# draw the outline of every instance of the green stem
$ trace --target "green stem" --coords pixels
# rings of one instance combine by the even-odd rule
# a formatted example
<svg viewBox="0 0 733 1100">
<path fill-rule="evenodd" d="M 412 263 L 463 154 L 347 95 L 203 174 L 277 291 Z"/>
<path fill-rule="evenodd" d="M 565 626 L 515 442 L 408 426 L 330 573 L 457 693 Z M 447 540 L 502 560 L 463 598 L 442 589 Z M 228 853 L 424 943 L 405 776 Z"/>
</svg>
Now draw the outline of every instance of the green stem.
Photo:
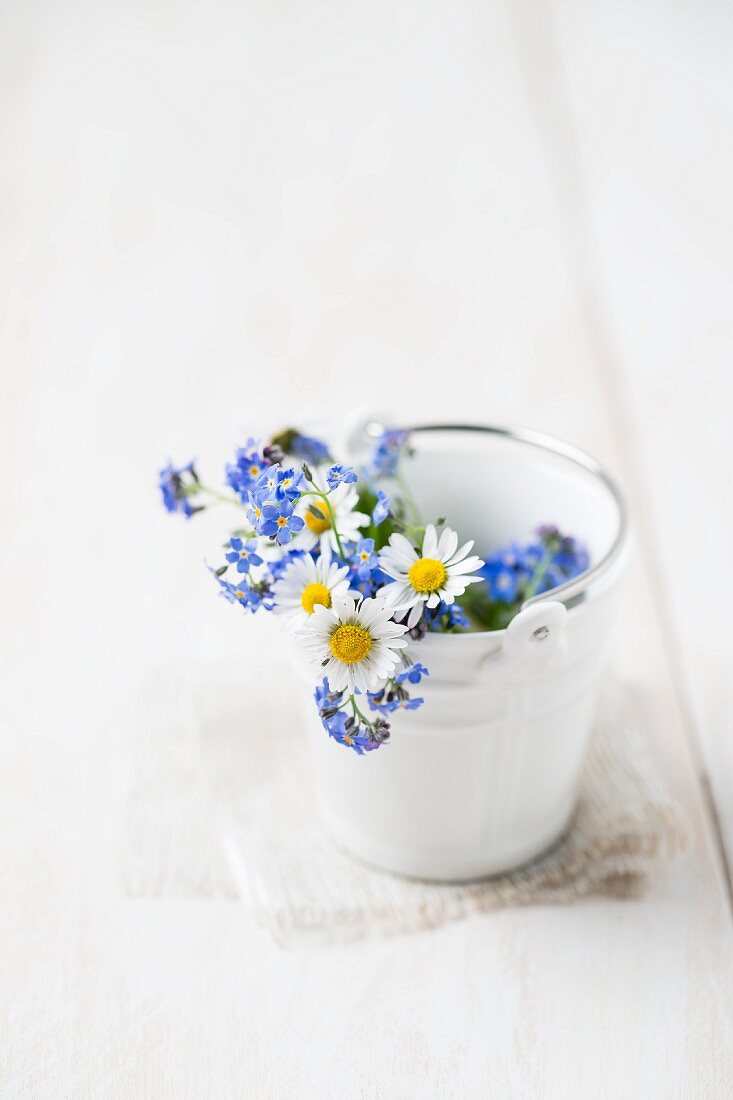
<svg viewBox="0 0 733 1100">
<path fill-rule="evenodd" d="M 205 485 L 200 482 L 196 483 L 183 489 L 183 493 L 187 496 L 193 496 L 199 492 L 204 492 L 221 502 L 231 504 L 247 511 L 247 507 L 242 501 L 230 494 L 226 494 Z"/>
<path fill-rule="evenodd" d="M 350 700 L 355 717 L 358 716 L 367 726 L 371 727 L 373 723 L 362 713 L 357 704 L 354 694 L 350 694 Z"/>
<path fill-rule="evenodd" d="M 345 561 L 345 554 L 336 525 L 336 518 L 330 501 L 327 494 L 317 489 L 304 491 L 300 496 L 313 495 L 320 497 L 324 502 L 328 511 L 329 515 L 331 530 L 333 531 L 341 558 Z M 315 484 L 312 480 L 310 484 Z"/>
<path fill-rule="evenodd" d="M 524 593 L 523 600 L 526 601 L 534 596 L 555 554 L 555 549 L 551 548 L 547 548 L 543 556 L 537 566 Z"/>
</svg>

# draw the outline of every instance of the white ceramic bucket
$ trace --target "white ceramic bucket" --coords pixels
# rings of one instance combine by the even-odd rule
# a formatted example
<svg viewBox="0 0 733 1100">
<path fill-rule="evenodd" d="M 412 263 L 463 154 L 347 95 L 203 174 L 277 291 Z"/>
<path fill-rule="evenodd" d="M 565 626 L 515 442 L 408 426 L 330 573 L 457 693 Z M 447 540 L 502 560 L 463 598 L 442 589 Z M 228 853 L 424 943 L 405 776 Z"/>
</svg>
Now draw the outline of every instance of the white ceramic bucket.
<svg viewBox="0 0 733 1100">
<path fill-rule="evenodd" d="M 590 552 L 591 567 L 577 579 L 527 603 L 504 631 L 453 635 L 432 634 L 410 646 L 410 656 L 428 666 L 431 675 L 420 686 L 424 707 L 394 716 L 390 742 L 362 758 L 327 738 L 313 707 L 310 723 L 314 764 L 322 811 L 337 842 L 355 857 L 392 872 L 431 880 L 463 881 L 503 872 L 534 859 L 559 840 L 572 818 L 598 690 L 619 599 L 619 583 L 628 555 L 629 537 L 623 502 L 614 484 L 589 455 L 536 433 L 494 428 L 441 426 L 415 430 L 415 455 L 405 461 L 405 475 L 425 518 L 443 516 L 462 539 L 475 537 L 477 553 L 487 552 L 528 535 L 541 523 L 552 523 L 583 541 Z"/>
</svg>

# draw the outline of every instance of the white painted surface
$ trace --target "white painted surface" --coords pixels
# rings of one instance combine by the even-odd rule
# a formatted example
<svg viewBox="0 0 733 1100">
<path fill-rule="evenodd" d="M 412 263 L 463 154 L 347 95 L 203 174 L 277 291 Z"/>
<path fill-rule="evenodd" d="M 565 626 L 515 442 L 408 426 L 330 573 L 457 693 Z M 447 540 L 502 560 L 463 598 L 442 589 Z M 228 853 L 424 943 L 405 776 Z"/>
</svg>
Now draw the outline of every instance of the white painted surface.
<svg viewBox="0 0 733 1100">
<path fill-rule="evenodd" d="M 0 828 L 0 1079 L 6 1096 L 142 1097 L 727 1096 L 732 1078 L 733 930 L 716 821 L 731 835 L 730 678 L 731 376 L 730 372 L 731 10 L 722 4 L 355 4 L 95 4 L 7 4 L 2 12 L 2 239 L 3 667 Z M 252 685 L 252 721 L 276 728 L 278 653 L 263 646 L 263 634 L 212 597 L 199 561 L 218 541 L 217 513 L 182 531 L 159 512 L 151 481 L 161 457 L 199 455 L 213 472 L 248 429 L 314 415 L 342 417 L 356 396 L 372 405 L 380 388 L 404 416 L 519 421 L 587 446 L 620 474 L 631 497 L 641 541 L 618 663 L 648 715 L 659 760 L 695 831 L 695 849 L 645 901 L 499 913 L 420 936 L 282 952 L 228 900 L 130 900 L 122 889 L 118 865 L 138 682 L 153 659 L 217 658 Z"/>
</svg>

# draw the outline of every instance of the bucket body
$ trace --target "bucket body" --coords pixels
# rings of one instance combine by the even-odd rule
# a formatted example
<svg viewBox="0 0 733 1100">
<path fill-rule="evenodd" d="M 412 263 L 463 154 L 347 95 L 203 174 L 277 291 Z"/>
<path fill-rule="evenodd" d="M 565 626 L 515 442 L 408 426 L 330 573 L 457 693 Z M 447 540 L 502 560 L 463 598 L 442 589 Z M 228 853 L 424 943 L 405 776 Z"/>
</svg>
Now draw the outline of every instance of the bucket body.
<svg viewBox="0 0 733 1100">
<path fill-rule="evenodd" d="M 620 497 L 610 481 L 598 473 L 592 461 L 548 440 L 528 442 L 511 433 L 445 428 L 420 431 L 405 473 L 426 520 L 442 514 L 463 540 L 474 537 L 477 553 L 487 553 L 513 539 L 521 540 L 541 523 L 552 523 L 586 543 L 592 560 L 587 576 L 527 603 L 504 631 L 452 635 L 431 634 L 410 646 L 408 656 L 425 664 L 431 672 L 417 690 L 426 700 L 420 710 L 395 714 L 390 741 L 375 752 L 360 757 L 327 738 L 313 706 L 308 719 L 317 787 L 323 815 L 337 843 L 359 859 L 392 872 L 430 880 L 465 881 L 503 872 L 536 858 L 561 838 L 573 814 L 597 694 L 616 616 L 629 541 Z"/>
</svg>

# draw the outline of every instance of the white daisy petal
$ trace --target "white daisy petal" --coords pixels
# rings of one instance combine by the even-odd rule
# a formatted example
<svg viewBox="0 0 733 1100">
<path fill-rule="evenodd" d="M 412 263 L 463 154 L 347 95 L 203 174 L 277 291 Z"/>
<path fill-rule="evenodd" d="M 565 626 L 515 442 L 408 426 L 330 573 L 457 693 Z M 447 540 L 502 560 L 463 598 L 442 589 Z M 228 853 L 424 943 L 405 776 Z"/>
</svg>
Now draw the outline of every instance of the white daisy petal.
<svg viewBox="0 0 733 1100">
<path fill-rule="evenodd" d="M 394 579 L 398 579 L 403 578 L 409 567 L 406 565 L 394 564 L 387 560 L 380 558 L 379 565 L 383 572 Z"/>
<path fill-rule="evenodd" d="M 394 533 L 390 538 L 390 547 L 401 555 L 412 561 L 417 560 L 418 556 L 414 548 L 407 538 L 400 533 Z"/>
<path fill-rule="evenodd" d="M 450 528 L 446 528 L 441 535 L 437 550 L 437 554 L 433 555 L 429 555 L 424 549 L 424 556 L 435 556 L 445 563 L 448 561 L 455 552 L 458 545 L 458 534 Z"/>
<path fill-rule="evenodd" d="M 425 557 L 436 558 L 438 555 L 438 541 L 436 527 L 432 524 L 428 524 L 425 531 L 422 549 L 422 555 Z"/>
<path fill-rule="evenodd" d="M 416 626 L 422 614 L 422 601 L 418 601 L 413 606 L 408 617 L 407 624 L 408 629 L 411 629 Z"/>
<path fill-rule="evenodd" d="M 477 557 L 471 557 L 449 567 L 449 574 L 453 574 L 458 575 L 474 571 L 481 568 L 485 563 Z"/>
<path fill-rule="evenodd" d="M 474 544 L 474 540 L 470 540 L 465 543 L 456 551 L 450 556 L 447 558 L 445 563 L 451 565 L 455 564 L 462 560 L 470 551 Z"/>
<path fill-rule="evenodd" d="M 413 601 L 414 589 L 403 580 L 397 580 L 386 585 L 380 590 L 380 594 L 383 594 L 390 607 L 394 610 L 398 610 L 404 606 L 410 606 Z"/>
</svg>

